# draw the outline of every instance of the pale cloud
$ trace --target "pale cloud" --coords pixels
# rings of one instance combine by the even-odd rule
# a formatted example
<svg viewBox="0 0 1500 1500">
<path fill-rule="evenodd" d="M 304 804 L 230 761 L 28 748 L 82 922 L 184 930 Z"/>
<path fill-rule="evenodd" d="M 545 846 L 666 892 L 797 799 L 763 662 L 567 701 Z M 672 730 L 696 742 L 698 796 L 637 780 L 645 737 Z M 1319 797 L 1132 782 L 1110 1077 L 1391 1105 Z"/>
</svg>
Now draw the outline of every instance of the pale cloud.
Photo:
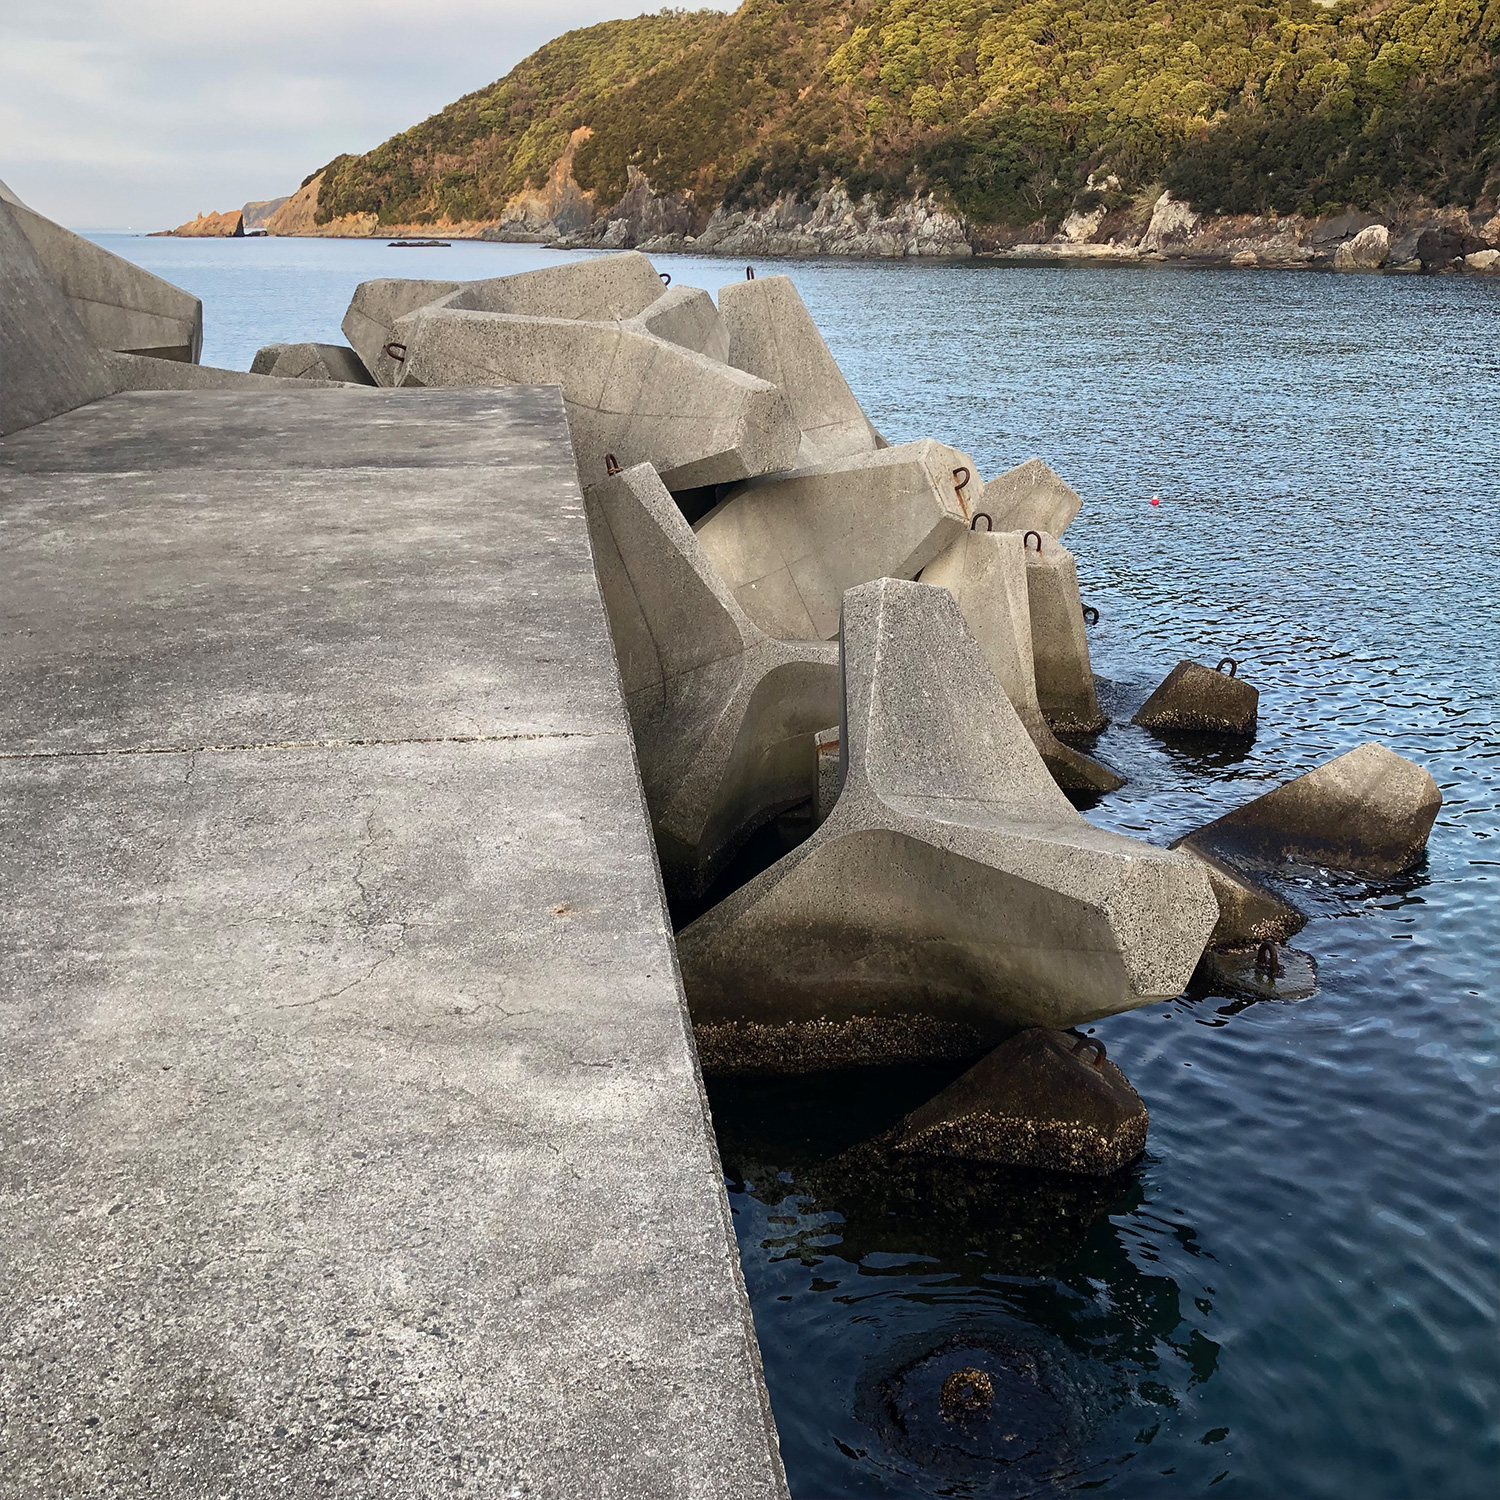
<svg viewBox="0 0 1500 1500">
<path fill-rule="evenodd" d="M 0 12 L 0 178 L 39 210 L 75 227 L 170 227 L 200 212 L 291 192 L 305 175 L 343 151 L 361 152 L 497 78 L 545 41 L 573 28 L 654 8 L 625 0 L 124 0 L 11 0 Z M 697 0 L 731 10 L 737 0 Z"/>
</svg>

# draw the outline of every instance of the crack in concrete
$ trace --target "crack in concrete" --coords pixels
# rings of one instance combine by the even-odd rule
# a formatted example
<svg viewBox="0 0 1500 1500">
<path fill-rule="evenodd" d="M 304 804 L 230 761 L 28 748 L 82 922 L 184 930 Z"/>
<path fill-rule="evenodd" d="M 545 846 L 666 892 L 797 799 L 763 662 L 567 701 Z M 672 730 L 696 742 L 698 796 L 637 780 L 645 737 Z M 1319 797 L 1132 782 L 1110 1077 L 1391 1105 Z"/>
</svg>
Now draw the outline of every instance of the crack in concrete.
<svg viewBox="0 0 1500 1500">
<path fill-rule="evenodd" d="M 484 735 L 447 735 L 394 738 L 368 737 L 188 745 L 153 745 L 133 747 L 66 750 L 0 751 L 0 761 L 54 759 L 120 757 L 142 755 L 184 755 L 195 757 L 200 754 L 266 751 L 271 750 L 308 750 L 417 745 L 478 744 L 581 738 L 617 737 L 625 732 L 620 729 L 589 731 L 547 731 Z"/>
</svg>

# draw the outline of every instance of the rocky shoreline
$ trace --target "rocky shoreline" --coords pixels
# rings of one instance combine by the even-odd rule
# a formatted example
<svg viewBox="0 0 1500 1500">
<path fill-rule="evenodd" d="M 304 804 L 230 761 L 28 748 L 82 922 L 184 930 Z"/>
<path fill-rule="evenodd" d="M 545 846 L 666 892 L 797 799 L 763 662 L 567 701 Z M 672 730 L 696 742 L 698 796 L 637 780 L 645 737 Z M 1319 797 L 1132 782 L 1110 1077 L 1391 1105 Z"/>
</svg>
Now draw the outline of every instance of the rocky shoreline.
<svg viewBox="0 0 1500 1500">
<path fill-rule="evenodd" d="M 1240 268 L 1322 270 L 1401 274 L 1461 273 L 1500 276 L 1500 214 L 1487 202 L 1471 210 L 1419 202 L 1388 205 L 1383 212 L 1348 211 L 1322 216 L 1205 216 L 1158 188 L 1127 198 L 1112 178 L 1098 185 L 1093 209 L 1072 211 L 1052 233 L 1043 222 L 1017 228 L 975 223 L 930 193 L 886 205 L 869 196 L 856 200 L 840 182 L 812 198 L 781 197 L 759 209 L 704 208 L 689 194 L 657 193 L 644 175 L 632 167 L 627 191 L 618 203 L 604 211 L 575 183 L 567 157 L 559 160 L 544 190 L 521 195 L 492 220 L 383 224 L 371 213 L 318 222 L 318 176 L 281 203 L 249 205 L 267 235 L 365 239 L 422 236 L 546 245 L 562 249 L 639 249 L 649 253 L 688 253 L 727 256 L 977 259 L 1026 264 L 1184 264 Z"/>
</svg>

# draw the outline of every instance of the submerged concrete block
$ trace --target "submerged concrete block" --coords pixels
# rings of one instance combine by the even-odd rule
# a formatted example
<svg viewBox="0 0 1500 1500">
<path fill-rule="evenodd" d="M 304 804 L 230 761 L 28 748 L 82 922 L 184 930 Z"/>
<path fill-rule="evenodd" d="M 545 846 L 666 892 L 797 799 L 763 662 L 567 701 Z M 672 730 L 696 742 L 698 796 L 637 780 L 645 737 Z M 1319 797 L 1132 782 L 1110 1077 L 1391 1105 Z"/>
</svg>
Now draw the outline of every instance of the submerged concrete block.
<svg viewBox="0 0 1500 1500">
<path fill-rule="evenodd" d="M 401 352 L 395 326 L 398 320 L 420 308 L 437 304 L 459 311 L 497 313 L 531 317 L 614 321 L 634 318 L 663 294 L 663 286 L 649 260 L 637 251 L 564 263 L 514 275 L 463 282 L 383 279 L 359 284 L 343 321 L 343 331 L 379 385 L 402 384 Z"/>
<path fill-rule="evenodd" d="M 402 355 L 398 386 L 561 385 L 582 476 L 587 484 L 604 476 L 610 455 L 623 467 L 649 462 L 671 490 L 726 483 L 784 468 L 794 459 L 798 438 L 783 395 L 771 384 L 624 322 L 603 322 L 467 311 L 442 303 L 403 317 L 395 324 L 395 341 Z"/>
<path fill-rule="evenodd" d="M 694 527 L 703 546 L 749 616 L 768 634 L 789 639 L 831 639 L 837 632 L 844 590 L 879 577 L 912 579 L 968 528 L 968 518 L 955 482 L 955 471 L 974 470 L 969 456 L 928 439 L 801 469 L 736 488 Z"/>
<path fill-rule="evenodd" d="M 732 283 L 719 289 L 719 313 L 728 332 L 728 360 L 738 368 L 773 383 L 785 393 L 803 438 L 798 467 L 869 453 L 886 445 L 858 403 L 790 278 L 774 276 Z"/>
<path fill-rule="evenodd" d="M 769 639 L 744 615 L 716 573 L 657 473 L 642 463 L 586 490 L 586 505 L 596 565 L 613 635 L 665 882 L 672 895 L 698 896 L 747 835 L 782 810 L 815 796 L 818 776 L 815 736 L 839 711 L 837 648 L 820 643 L 790 643 Z"/>
<path fill-rule="evenodd" d="M 1022 533 L 970 530 L 960 534 L 950 546 L 922 571 L 921 582 L 946 588 L 953 596 L 968 627 L 1056 782 L 1065 790 L 1108 792 L 1123 786 L 1123 777 L 1058 740 L 1043 716 L 1038 699 L 1033 655 L 1027 570 Z"/>
<path fill-rule="evenodd" d="M 1066 733 L 1096 733 L 1109 722 L 1099 705 L 1092 675 L 1083 612 L 1073 555 L 1050 533 L 1031 530 L 1025 534 L 1028 593 L 1037 694 L 1042 714 L 1055 731 Z"/>
<path fill-rule="evenodd" d="M 644 332 L 704 355 L 719 362 L 729 362 L 729 335 L 709 293 L 701 288 L 681 286 L 670 288 L 630 322 Z"/>
<path fill-rule="evenodd" d="M 970 1055 L 1026 1026 L 1065 1027 L 1177 995 L 1193 972 L 1218 913 L 1206 877 L 1194 860 L 1096 828 L 1079 815 L 1053 781 L 946 590 L 884 578 L 845 595 L 842 637 L 842 790 L 830 816 L 803 844 L 679 933 L 678 950 L 695 1028 L 717 1068 L 781 1066 L 800 1069 L 863 1061 Z"/>
<path fill-rule="evenodd" d="M 1034 529 L 1059 538 L 1081 510 L 1081 497 L 1039 458 L 1033 458 L 996 477 L 984 485 L 974 503 L 976 511 L 991 515 L 994 530 L 1023 532 Z"/>
<path fill-rule="evenodd" d="M 250 373 L 285 378 L 371 385 L 376 383 L 355 351 L 349 347 L 311 342 L 296 343 L 274 343 L 263 347 L 254 357 Z"/>
<path fill-rule="evenodd" d="M 1299 1000 L 1311 997 L 1318 989 L 1316 963 L 1309 954 L 1267 940 L 1257 944 L 1226 948 L 1211 948 L 1205 952 L 1198 976 L 1200 981 L 1220 991 L 1258 1000 Z"/>
<path fill-rule="evenodd" d="M 1178 840 L 1176 848 L 1202 862 L 1219 909 L 1219 915 L 1209 940 L 1213 946 L 1230 948 L 1269 940 L 1282 941 L 1306 925 L 1306 916 L 1258 882 L 1202 850 Z"/>
<path fill-rule="evenodd" d="M 1191 660 L 1180 662 L 1154 691 L 1131 721 L 1136 725 L 1155 731 L 1200 733 L 1252 738 L 1257 730 L 1259 690 L 1237 677 L 1235 664 L 1227 658 L 1213 671 Z"/>
<path fill-rule="evenodd" d="M 1430 773 L 1377 743 L 1369 742 L 1182 837 L 1177 843 L 1197 854 L 1216 855 L 1232 863 L 1265 866 L 1291 860 L 1377 876 L 1398 874 L 1418 863 L 1443 798 Z"/>
<path fill-rule="evenodd" d="M 1031 1028 L 1007 1041 L 894 1128 L 886 1146 L 891 1153 L 1102 1176 L 1119 1170 L 1143 1154 L 1149 1118 L 1144 1103 L 1119 1068 L 1107 1060 L 1102 1042 L 1056 1030 Z"/>
<path fill-rule="evenodd" d="M 203 330 L 202 305 L 199 298 L 59 225 L 16 201 L 10 210 L 51 279 L 68 300 L 88 336 L 100 349 L 193 363 L 200 357 Z"/>
<path fill-rule="evenodd" d="M 48 273 L 20 223 L 18 206 L 8 200 L 0 200 L 0 435 L 10 434 L 108 395 L 117 387 L 106 356 L 88 335 L 73 308 Z"/>
</svg>

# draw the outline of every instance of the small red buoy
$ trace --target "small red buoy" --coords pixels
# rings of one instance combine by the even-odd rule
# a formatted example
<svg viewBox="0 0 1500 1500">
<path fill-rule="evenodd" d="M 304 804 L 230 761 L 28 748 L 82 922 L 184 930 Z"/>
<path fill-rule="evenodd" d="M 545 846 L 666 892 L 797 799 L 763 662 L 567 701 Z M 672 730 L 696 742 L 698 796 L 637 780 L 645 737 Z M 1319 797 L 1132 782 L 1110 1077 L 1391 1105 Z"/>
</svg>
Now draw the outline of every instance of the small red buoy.
<svg viewBox="0 0 1500 1500">
<path fill-rule="evenodd" d="M 1159 495 L 1153 495 L 1150 501 L 1151 506 L 1158 506 L 1161 504 Z"/>
</svg>

